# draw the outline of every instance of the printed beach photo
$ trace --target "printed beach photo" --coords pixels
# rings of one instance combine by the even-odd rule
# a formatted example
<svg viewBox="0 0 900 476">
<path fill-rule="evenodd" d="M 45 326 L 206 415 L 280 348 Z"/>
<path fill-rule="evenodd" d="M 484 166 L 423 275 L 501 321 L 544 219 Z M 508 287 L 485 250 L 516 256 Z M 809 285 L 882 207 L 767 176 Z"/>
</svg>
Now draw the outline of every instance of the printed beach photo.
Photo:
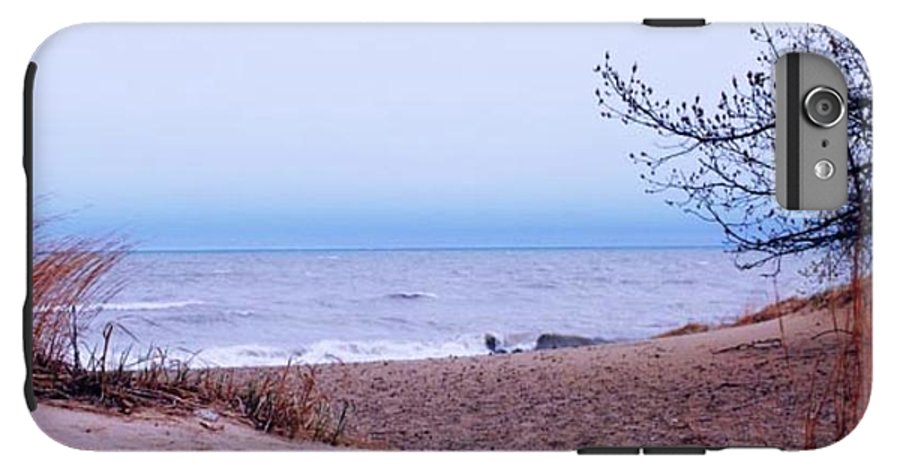
<svg viewBox="0 0 900 476">
<path fill-rule="evenodd" d="M 828 446 L 846 436 L 862 417 L 869 396 L 871 324 L 871 84 L 863 58 L 846 37 L 814 25 L 712 25 L 699 29 L 650 28 L 637 25 L 119 25 L 74 26 L 49 38 L 34 55 L 33 122 L 30 386 L 34 420 L 49 437 L 74 448 L 109 450 L 567 450 L 642 447 L 718 448 L 731 446 L 806 449 Z M 848 81 L 849 201 L 836 211 L 787 211 L 774 200 L 774 63 L 781 53 L 811 51 L 833 60 Z"/>
</svg>

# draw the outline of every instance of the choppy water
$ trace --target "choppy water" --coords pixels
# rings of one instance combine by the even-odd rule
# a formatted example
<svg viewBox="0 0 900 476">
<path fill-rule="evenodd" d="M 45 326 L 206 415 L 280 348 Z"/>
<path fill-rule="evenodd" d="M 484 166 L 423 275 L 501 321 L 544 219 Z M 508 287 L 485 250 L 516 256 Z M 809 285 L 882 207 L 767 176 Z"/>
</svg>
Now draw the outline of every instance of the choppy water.
<svg viewBox="0 0 900 476">
<path fill-rule="evenodd" d="M 362 361 L 485 354 L 484 335 L 492 332 L 508 346 L 530 348 L 540 333 L 553 332 L 616 340 L 646 338 L 690 321 L 716 324 L 775 300 L 774 283 L 755 272 L 738 272 L 728 255 L 717 249 L 521 249 L 517 250 L 318 251 L 134 253 L 117 272 L 127 277 L 125 289 L 94 318 L 94 330 L 109 319 L 121 322 L 140 342 L 134 342 L 123 332 L 117 333 L 117 347 L 132 343 L 136 349 L 152 345 L 200 352 L 196 359 L 206 365 L 234 366 L 284 364 L 290 357 L 296 362 Z M 803 280 L 788 268 L 777 281 L 781 298 L 799 292 Z"/>
</svg>

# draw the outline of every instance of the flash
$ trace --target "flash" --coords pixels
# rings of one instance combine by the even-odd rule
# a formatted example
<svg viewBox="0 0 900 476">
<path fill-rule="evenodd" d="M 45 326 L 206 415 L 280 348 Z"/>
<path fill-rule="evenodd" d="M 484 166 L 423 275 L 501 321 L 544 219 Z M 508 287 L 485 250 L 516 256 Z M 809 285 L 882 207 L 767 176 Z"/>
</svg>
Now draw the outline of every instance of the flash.
<svg viewBox="0 0 900 476">
<path fill-rule="evenodd" d="M 834 165 L 830 161 L 826 159 L 822 159 L 817 162 L 814 166 L 814 172 L 817 178 L 821 180 L 828 180 L 834 175 L 835 169 Z"/>
</svg>

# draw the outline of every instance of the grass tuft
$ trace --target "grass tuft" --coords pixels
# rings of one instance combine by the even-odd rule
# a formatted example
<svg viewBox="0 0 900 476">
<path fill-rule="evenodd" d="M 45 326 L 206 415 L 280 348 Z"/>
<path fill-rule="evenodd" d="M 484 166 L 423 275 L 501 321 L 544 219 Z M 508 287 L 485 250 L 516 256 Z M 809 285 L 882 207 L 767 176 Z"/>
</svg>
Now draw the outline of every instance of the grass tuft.
<svg viewBox="0 0 900 476">
<path fill-rule="evenodd" d="M 101 345 L 85 349 L 83 342 L 92 321 L 106 303 L 122 289 L 123 284 L 109 274 L 127 254 L 128 246 L 119 240 L 46 239 L 39 234 L 40 224 L 35 226 L 36 250 L 33 257 L 32 292 L 33 316 L 33 378 L 35 395 L 40 398 L 78 400 L 129 413 L 142 406 L 177 413 L 188 413 L 204 408 L 213 408 L 223 414 L 244 419 L 261 431 L 337 445 L 344 441 L 353 407 L 348 401 L 334 401 L 318 390 L 315 368 L 289 364 L 272 370 L 242 371 L 240 378 L 234 369 L 192 369 L 190 359 L 173 358 L 164 348 L 150 348 L 142 355 L 133 355 L 130 349 L 112 356 L 111 343 L 117 330 L 129 332 L 116 323 L 106 323 L 101 330 Z"/>
</svg>

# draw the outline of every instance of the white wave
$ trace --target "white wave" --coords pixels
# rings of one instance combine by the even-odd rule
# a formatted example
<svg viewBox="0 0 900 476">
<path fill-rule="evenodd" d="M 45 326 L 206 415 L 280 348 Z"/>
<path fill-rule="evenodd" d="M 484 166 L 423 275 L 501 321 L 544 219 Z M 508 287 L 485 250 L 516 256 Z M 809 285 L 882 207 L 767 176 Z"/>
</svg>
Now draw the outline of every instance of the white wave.
<svg viewBox="0 0 900 476">
<path fill-rule="evenodd" d="M 251 344 L 216 347 L 204 350 L 198 354 L 198 360 L 206 365 L 228 367 L 283 365 L 289 361 L 302 364 L 365 362 L 392 360 L 410 360 L 487 354 L 483 336 L 469 336 L 446 342 L 403 342 L 384 340 L 363 341 L 323 340 L 293 350 L 263 345 Z"/>
<path fill-rule="evenodd" d="M 171 309 L 203 304 L 203 301 L 190 300 L 190 301 L 157 302 L 151 301 L 129 302 L 109 303 L 85 305 L 78 305 L 72 306 L 76 312 L 89 311 L 100 311 L 104 310 L 113 311 L 146 311 Z M 56 312 L 70 309 L 69 307 L 57 306 L 50 307 L 46 306 L 35 306 L 34 312 L 44 312 L 51 309 Z"/>
<path fill-rule="evenodd" d="M 250 317 L 255 315 L 256 314 L 253 310 L 245 309 L 235 309 L 233 310 L 229 310 L 226 312 L 230 315 L 233 315 L 239 317 Z"/>
<path fill-rule="evenodd" d="M 191 300 L 186 301 L 158 302 L 148 301 L 130 302 L 108 303 L 102 304 L 95 307 L 101 310 L 120 311 L 146 311 L 172 309 L 203 304 L 203 301 Z"/>
<path fill-rule="evenodd" d="M 300 351 L 288 351 L 274 347 L 252 344 L 239 345 L 215 347 L 199 352 L 196 357 L 196 361 L 202 365 L 226 367 L 261 366 L 276 365 L 285 365 L 288 361 L 299 362 Z"/>
</svg>

